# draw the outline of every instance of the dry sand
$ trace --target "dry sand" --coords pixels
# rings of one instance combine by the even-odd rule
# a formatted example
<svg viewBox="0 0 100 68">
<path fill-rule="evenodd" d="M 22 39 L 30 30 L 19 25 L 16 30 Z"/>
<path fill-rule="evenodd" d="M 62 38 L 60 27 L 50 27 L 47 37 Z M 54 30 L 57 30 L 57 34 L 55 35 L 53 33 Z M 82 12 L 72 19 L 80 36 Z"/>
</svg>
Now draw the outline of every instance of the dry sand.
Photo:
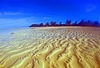
<svg viewBox="0 0 100 68">
<path fill-rule="evenodd" d="M 61 27 L 57 28 L 51 27 L 53 28 L 39 28 L 23 29 L 17 30 L 10 33 L 9 32 L 4 34 L 0 34 L 0 68 L 100 68 L 100 28 L 84 27 L 67 27 L 69 28 L 63 27 L 65 28 Z"/>
</svg>

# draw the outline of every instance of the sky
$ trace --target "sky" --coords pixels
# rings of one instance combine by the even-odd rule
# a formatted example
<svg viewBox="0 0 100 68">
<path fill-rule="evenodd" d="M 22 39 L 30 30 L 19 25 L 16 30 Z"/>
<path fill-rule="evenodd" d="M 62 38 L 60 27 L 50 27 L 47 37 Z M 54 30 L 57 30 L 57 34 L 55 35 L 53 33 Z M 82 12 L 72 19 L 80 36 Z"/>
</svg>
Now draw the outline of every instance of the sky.
<svg viewBox="0 0 100 68">
<path fill-rule="evenodd" d="M 82 20 L 80 19 L 90 20 L 94 20 L 92 21 L 96 20 L 100 21 L 100 0 L 0 0 L 0 28 L 19 27 L 23 27 L 30 26 L 30 25 L 35 23 L 39 23 L 43 22 L 44 23 L 52 21 L 60 22 L 60 21 L 64 22 L 68 19 L 72 20 L 73 22 L 77 20 L 78 21 Z"/>
</svg>

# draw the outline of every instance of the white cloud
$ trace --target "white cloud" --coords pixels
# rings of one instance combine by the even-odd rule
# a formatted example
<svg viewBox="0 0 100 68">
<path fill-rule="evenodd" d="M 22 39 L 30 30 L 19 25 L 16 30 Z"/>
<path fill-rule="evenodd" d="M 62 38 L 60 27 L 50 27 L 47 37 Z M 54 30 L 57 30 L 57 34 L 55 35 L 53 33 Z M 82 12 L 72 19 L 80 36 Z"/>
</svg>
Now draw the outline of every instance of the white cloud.
<svg viewBox="0 0 100 68">
<path fill-rule="evenodd" d="M 13 12 L 5 12 L 2 14 L 7 15 L 23 15 L 25 13 L 15 12 L 11 13 Z"/>
<path fill-rule="evenodd" d="M 1 11 L 0 15 L 4 15 L 3 11 L 2 13 Z"/>
<path fill-rule="evenodd" d="M 94 10 L 95 8 L 96 10 L 96 6 L 89 6 L 86 10 L 86 12 L 89 12 Z"/>
<path fill-rule="evenodd" d="M 27 19 L 23 19 L 25 18 L 21 19 L 0 19 L 0 25 L 3 25 L 1 26 L 6 25 L 19 25 L 27 23 Z"/>
<path fill-rule="evenodd" d="M 30 20 L 36 18 L 34 17 L 28 17 L 26 18 L 14 19 L 0 19 L 0 28 L 12 27 L 16 27 L 27 26 L 32 25 L 30 24 L 34 22 L 31 21 L 30 23 Z"/>
<path fill-rule="evenodd" d="M 44 17 L 41 19 L 52 19 L 49 17 Z"/>
<path fill-rule="evenodd" d="M 31 15 L 27 13 L 17 12 L 0 12 L 0 15 Z"/>
</svg>

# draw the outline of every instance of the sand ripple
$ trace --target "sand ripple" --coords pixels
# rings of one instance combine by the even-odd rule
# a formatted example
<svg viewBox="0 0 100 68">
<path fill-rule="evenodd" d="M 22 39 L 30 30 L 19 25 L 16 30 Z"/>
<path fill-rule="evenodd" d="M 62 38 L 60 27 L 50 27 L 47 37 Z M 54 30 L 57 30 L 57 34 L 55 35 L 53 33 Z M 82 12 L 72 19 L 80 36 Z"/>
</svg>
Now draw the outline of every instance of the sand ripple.
<svg viewBox="0 0 100 68">
<path fill-rule="evenodd" d="M 76 27 L 78 28 L 42 28 L 28 29 L 24 29 L 17 31 L 14 32 L 14 34 L 9 33 L 5 34 L 1 34 L 0 37 L 0 68 L 100 68 L 100 28 L 81 28 Z"/>
</svg>

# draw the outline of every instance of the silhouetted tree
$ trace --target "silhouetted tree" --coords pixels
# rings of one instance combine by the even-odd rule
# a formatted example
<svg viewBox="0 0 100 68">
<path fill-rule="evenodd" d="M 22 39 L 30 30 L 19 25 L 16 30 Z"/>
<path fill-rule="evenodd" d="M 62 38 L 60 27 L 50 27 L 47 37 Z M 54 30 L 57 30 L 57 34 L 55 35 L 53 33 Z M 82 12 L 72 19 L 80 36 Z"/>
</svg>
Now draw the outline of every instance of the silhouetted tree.
<svg viewBox="0 0 100 68">
<path fill-rule="evenodd" d="M 87 20 L 89 21 L 85 22 L 85 25 L 88 26 L 93 26 L 93 24 L 91 20 Z"/>
<path fill-rule="evenodd" d="M 83 18 L 80 22 L 75 21 L 72 25 L 71 20 L 68 20 L 68 18 L 64 24 L 61 23 L 63 22 L 59 22 L 58 25 L 56 22 L 52 21 L 50 23 L 48 22 L 45 23 L 45 26 L 43 23 L 37 24 L 33 24 L 28 27 L 39 27 L 52 26 L 93 26 L 97 27 L 100 26 L 100 23 L 97 21 L 91 22 L 93 21 L 89 20 L 85 21 Z"/>
<path fill-rule="evenodd" d="M 66 19 L 68 20 L 66 20 L 66 25 L 70 26 L 71 24 L 71 20 Z"/>
<path fill-rule="evenodd" d="M 56 26 L 57 25 L 56 22 L 51 21 L 50 24 L 51 22 L 51 26 Z"/>
<path fill-rule="evenodd" d="M 76 26 L 78 25 L 78 21 L 76 21 L 71 25 Z"/>
<path fill-rule="evenodd" d="M 44 25 L 46 26 L 50 26 L 49 22 L 48 22 Z"/>
<path fill-rule="evenodd" d="M 94 23 L 94 26 L 99 26 L 99 22 L 98 21 L 94 21 L 93 25 Z"/>
<path fill-rule="evenodd" d="M 42 23 L 40 23 L 39 26 L 42 27 L 45 25 Z"/>
<path fill-rule="evenodd" d="M 62 25 L 62 22 L 59 22 L 59 25 Z"/>
<path fill-rule="evenodd" d="M 83 19 L 77 24 L 80 26 L 85 26 L 85 20 Z"/>
<path fill-rule="evenodd" d="M 39 25 L 37 24 L 32 24 L 32 25 L 28 27 L 39 27 Z"/>
<path fill-rule="evenodd" d="M 62 26 L 62 22 L 59 22 L 59 26 Z"/>
</svg>

